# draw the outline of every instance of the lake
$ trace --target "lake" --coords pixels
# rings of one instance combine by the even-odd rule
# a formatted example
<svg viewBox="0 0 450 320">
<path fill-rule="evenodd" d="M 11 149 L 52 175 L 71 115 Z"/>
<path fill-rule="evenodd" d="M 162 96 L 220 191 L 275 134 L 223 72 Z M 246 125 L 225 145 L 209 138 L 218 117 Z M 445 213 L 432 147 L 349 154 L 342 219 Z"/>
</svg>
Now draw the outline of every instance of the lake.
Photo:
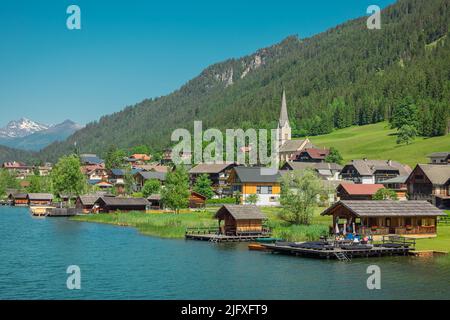
<svg viewBox="0 0 450 320">
<path fill-rule="evenodd" d="M 106 225 L 71 221 L 66 218 L 32 218 L 27 208 L 0 207 L 0 299 L 447 299 L 450 295 L 450 261 L 449 257 L 433 258 L 395 257 L 384 258 L 356 259 L 350 262 L 327 261 L 284 256 L 248 250 L 246 244 L 214 244 L 206 242 L 161 239 L 140 235 L 135 229 Z M 81 290 L 68 290 L 66 284 L 67 277 L 66 270 L 69 265 L 78 265 L 81 270 Z M 366 284 L 369 275 L 365 272 L 370 265 L 378 265 L 381 269 L 381 290 L 368 290 Z"/>
</svg>

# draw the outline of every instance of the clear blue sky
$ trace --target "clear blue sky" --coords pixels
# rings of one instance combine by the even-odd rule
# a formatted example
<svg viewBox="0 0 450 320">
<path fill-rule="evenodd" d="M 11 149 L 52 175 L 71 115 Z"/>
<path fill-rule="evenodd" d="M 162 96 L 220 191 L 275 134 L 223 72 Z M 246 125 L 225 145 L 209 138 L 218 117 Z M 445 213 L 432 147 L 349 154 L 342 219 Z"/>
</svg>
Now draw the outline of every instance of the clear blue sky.
<svg viewBox="0 0 450 320">
<path fill-rule="evenodd" d="M 147 98 L 168 94 L 198 74 L 208 65 L 233 57 L 240 57 L 280 41 L 289 35 L 296 34 L 302 38 L 311 36 L 352 18 L 366 15 L 366 8 L 373 3 L 383 8 L 395 0 L 279 0 L 275 1 L 215 0 L 162 0 L 158 1 L 120 0 L 109 1 L 91 0 L 47 0 L 43 1 L 1 0 L 0 7 L 0 128 L 10 120 L 25 117 L 46 123 L 57 123 L 69 118 L 83 125 Z M 81 11 L 82 29 L 70 31 L 66 27 L 66 9 L 71 4 L 80 5 Z"/>
</svg>

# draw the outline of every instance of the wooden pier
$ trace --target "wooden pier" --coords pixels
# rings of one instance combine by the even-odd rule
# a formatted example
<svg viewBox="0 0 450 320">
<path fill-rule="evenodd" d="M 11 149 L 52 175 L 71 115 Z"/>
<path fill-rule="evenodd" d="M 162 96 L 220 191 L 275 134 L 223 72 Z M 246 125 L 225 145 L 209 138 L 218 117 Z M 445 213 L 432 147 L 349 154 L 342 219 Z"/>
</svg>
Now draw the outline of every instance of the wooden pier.
<svg viewBox="0 0 450 320">
<path fill-rule="evenodd" d="M 415 245 L 415 241 L 410 239 L 395 237 L 384 237 L 381 243 L 370 245 L 352 244 L 337 242 L 324 242 L 321 245 L 319 242 L 301 243 L 288 243 L 280 242 L 272 244 L 261 244 L 268 251 L 274 253 L 285 254 L 312 258 L 329 259 L 337 259 L 343 261 L 349 261 L 354 258 L 371 257 L 396 256 L 408 256 L 414 249 Z"/>
<path fill-rule="evenodd" d="M 194 240 L 216 242 L 245 242 L 254 241 L 260 238 L 270 238 L 271 235 L 270 232 L 244 233 L 238 233 L 234 235 L 228 235 L 220 234 L 219 228 L 188 228 L 185 232 L 185 239 L 190 240 Z"/>
</svg>

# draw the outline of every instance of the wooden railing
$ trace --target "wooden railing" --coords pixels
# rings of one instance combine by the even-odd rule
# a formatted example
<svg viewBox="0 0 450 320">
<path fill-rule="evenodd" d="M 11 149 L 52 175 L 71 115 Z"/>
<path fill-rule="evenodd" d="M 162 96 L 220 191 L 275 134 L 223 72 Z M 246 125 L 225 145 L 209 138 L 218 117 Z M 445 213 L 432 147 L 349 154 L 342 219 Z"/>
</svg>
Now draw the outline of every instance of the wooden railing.
<svg viewBox="0 0 450 320">
<path fill-rule="evenodd" d="M 440 216 L 442 217 L 438 217 L 438 224 L 450 224 L 450 216 Z"/>
<path fill-rule="evenodd" d="M 391 236 L 383 236 L 382 241 L 383 244 L 390 243 L 399 244 L 413 248 L 415 248 L 416 242 L 416 240 L 415 239 L 407 238 L 399 236 L 395 236 L 389 235 Z"/>
<path fill-rule="evenodd" d="M 218 227 L 198 227 L 196 228 L 186 228 L 185 233 L 186 234 L 219 234 L 220 231 Z"/>
</svg>

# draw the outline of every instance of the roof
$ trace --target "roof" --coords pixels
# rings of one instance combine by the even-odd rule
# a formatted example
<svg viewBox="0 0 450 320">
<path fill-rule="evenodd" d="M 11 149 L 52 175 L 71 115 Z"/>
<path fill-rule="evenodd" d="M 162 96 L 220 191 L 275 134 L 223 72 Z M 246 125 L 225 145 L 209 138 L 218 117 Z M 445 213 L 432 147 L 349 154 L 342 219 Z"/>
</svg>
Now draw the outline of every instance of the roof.
<svg viewBox="0 0 450 320">
<path fill-rule="evenodd" d="M 312 146 L 309 142 L 309 140 L 307 139 L 305 140 L 288 140 L 281 146 L 279 151 L 282 152 L 294 152 L 299 151 L 304 148 Z"/>
<path fill-rule="evenodd" d="M 94 154 L 83 154 L 79 156 L 82 163 L 95 164 L 99 164 L 104 163 L 104 160 L 100 159 L 99 157 Z"/>
<path fill-rule="evenodd" d="M 138 160 L 147 161 L 149 161 L 151 158 L 152 157 L 146 154 L 134 154 L 130 156 L 130 158 Z"/>
<path fill-rule="evenodd" d="M 377 171 L 398 171 L 399 175 L 409 175 L 413 171 L 409 167 L 402 164 L 398 162 L 389 160 L 353 160 L 344 167 L 349 166 L 353 166 L 358 172 L 361 176 L 371 176 Z"/>
<path fill-rule="evenodd" d="M 137 165 L 135 169 L 136 170 L 150 171 L 163 172 L 167 173 L 169 171 L 169 167 L 167 166 L 156 164 L 148 164 L 146 165 Z"/>
<path fill-rule="evenodd" d="M 276 183 L 280 181 L 281 176 L 279 172 L 274 175 L 265 175 L 261 173 L 267 168 L 261 167 L 246 167 L 240 166 L 234 168 L 236 175 L 240 182 L 245 183 L 251 182 L 270 183 Z"/>
<path fill-rule="evenodd" d="M 433 205 L 426 201 L 394 201 L 390 200 L 380 201 L 362 201 L 340 201 L 321 213 L 321 215 L 328 215 L 332 213 L 333 209 L 339 206 L 345 207 L 359 217 L 374 217 L 378 216 L 382 217 L 389 216 L 429 216 L 434 217 L 436 216 L 447 215 Z"/>
<path fill-rule="evenodd" d="M 443 185 L 447 183 L 450 178 L 450 165 L 443 165 L 423 164 L 419 164 L 418 166 L 424 173 L 431 182 L 432 184 L 439 185 Z"/>
<path fill-rule="evenodd" d="M 92 205 L 92 207 L 95 203 L 100 197 L 98 196 L 88 195 L 84 195 L 86 196 L 79 196 L 80 201 L 82 204 L 83 205 Z"/>
<path fill-rule="evenodd" d="M 28 196 L 29 199 L 32 200 L 53 200 L 53 195 L 48 193 L 29 193 Z"/>
<path fill-rule="evenodd" d="M 323 160 L 327 157 L 330 152 L 329 149 L 310 148 L 306 148 L 303 152 L 305 152 L 313 159 L 319 159 Z"/>
<path fill-rule="evenodd" d="M 145 206 L 149 205 L 149 202 L 144 198 L 133 198 L 113 197 L 99 197 L 95 202 L 95 203 L 102 202 L 106 204 L 108 206 Z"/>
<path fill-rule="evenodd" d="M 145 171 L 141 171 L 136 174 L 143 176 L 144 180 L 156 179 L 161 181 L 165 181 L 166 179 L 167 173 L 163 172 Z"/>
<path fill-rule="evenodd" d="M 122 169 L 111 169 L 111 173 L 115 176 L 123 176 L 125 175 L 125 171 Z"/>
<path fill-rule="evenodd" d="M 390 184 L 405 184 L 409 176 L 405 175 L 406 176 L 399 176 L 391 179 L 385 180 L 381 182 L 383 185 Z"/>
<path fill-rule="evenodd" d="M 450 152 L 435 152 L 437 153 L 433 153 L 427 156 L 427 157 L 431 158 L 438 157 L 448 157 L 450 156 Z"/>
<path fill-rule="evenodd" d="M 341 187 L 350 195 L 373 195 L 380 189 L 384 189 L 384 186 L 381 184 L 353 184 L 341 183 L 340 187 Z"/>
<path fill-rule="evenodd" d="M 322 162 L 324 163 L 304 162 L 286 162 L 286 164 L 282 168 L 289 167 L 293 170 L 304 170 L 309 168 L 311 169 L 320 170 L 324 170 L 341 171 L 343 167 L 343 166 L 340 165 L 335 163 L 328 163 Z"/>
<path fill-rule="evenodd" d="M 189 172 L 191 174 L 200 174 L 205 173 L 210 174 L 215 173 L 219 173 L 225 170 L 230 166 L 234 165 L 234 163 L 211 164 L 209 164 L 203 163 L 205 164 L 200 164 L 190 169 Z"/>
<path fill-rule="evenodd" d="M 13 194 L 14 199 L 26 199 L 28 195 L 23 193 L 16 193 L 18 194 Z"/>
<path fill-rule="evenodd" d="M 154 194 L 150 195 L 147 199 L 149 201 L 160 201 L 161 199 L 161 195 L 159 194 Z"/>
<path fill-rule="evenodd" d="M 227 205 L 222 206 L 216 213 L 215 217 L 218 218 L 222 215 L 227 212 L 236 220 L 245 220 L 249 219 L 253 220 L 253 219 L 257 220 L 261 219 L 262 220 L 267 218 L 260 210 L 257 206 L 253 205 Z"/>
</svg>

